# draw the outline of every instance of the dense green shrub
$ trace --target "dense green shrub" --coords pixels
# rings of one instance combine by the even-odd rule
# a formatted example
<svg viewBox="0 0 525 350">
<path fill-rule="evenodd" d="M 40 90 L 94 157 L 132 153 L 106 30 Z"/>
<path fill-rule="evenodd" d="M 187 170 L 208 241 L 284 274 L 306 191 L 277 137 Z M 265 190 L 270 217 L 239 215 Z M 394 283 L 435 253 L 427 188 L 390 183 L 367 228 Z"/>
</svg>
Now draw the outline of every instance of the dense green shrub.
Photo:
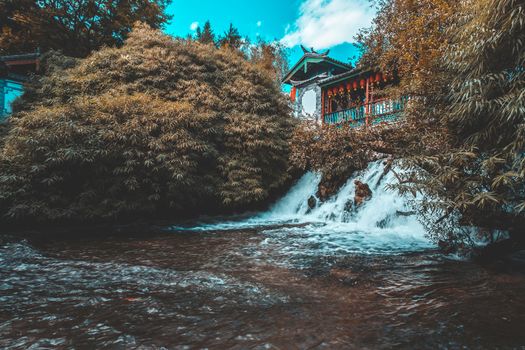
<svg viewBox="0 0 525 350">
<path fill-rule="evenodd" d="M 22 102 L 20 111 L 13 116 L 11 129 L 1 153 L 0 208 L 5 219 L 29 218 L 46 221 L 61 220 L 97 220 L 133 215 L 140 216 L 164 213 L 202 214 L 220 208 L 228 210 L 245 209 L 263 202 L 287 180 L 288 141 L 292 128 L 288 104 L 270 74 L 232 51 L 184 40 L 176 40 L 144 26 L 137 26 L 122 48 L 106 48 L 64 70 L 52 69 L 50 74 L 38 81 Z"/>
</svg>

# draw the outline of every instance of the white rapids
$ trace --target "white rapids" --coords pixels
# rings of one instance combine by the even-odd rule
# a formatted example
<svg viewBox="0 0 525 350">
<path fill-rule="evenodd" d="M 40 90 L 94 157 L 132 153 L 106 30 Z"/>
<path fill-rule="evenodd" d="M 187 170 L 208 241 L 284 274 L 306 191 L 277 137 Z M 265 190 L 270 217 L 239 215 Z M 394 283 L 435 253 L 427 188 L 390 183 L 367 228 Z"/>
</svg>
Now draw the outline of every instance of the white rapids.
<svg viewBox="0 0 525 350">
<path fill-rule="evenodd" d="M 392 171 L 384 175 L 384 167 L 381 160 L 369 164 L 368 168 L 349 178 L 336 195 L 321 203 L 315 196 L 321 179 L 320 174 L 309 172 L 302 176 L 283 198 L 278 201 L 267 211 L 242 220 L 205 223 L 192 227 L 172 227 L 176 231 L 218 231 L 263 228 L 262 232 L 272 238 L 287 240 L 294 237 L 316 245 L 317 249 L 334 252 L 388 253 L 419 250 L 435 247 L 426 237 L 424 228 L 418 221 L 415 215 L 406 215 L 411 211 L 408 198 L 404 198 L 394 191 L 386 189 L 387 185 L 397 181 Z M 357 179 L 369 185 L 373 193 L 372 198 L 357 208 L 351 208 L 355 195 L 355 186 L 353 182 Z M 311 209 L 307 202 L 312 196 L 316 198 L 317 205 Z"/>
</svg>

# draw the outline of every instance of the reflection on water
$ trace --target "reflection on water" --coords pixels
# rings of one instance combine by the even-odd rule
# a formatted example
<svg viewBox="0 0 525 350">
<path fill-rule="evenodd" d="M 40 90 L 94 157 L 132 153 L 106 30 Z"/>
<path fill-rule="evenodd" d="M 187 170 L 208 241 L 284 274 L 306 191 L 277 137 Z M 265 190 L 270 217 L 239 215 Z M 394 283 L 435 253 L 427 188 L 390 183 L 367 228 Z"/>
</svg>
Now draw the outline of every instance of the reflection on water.
<svg viewBox="0 0 525 350">
<path fill-rule="evenodd" d="M 360 349 L 364 348 L 455 349 L 523 348 L 525 344 L 525 279 L 520 275 L 495 274 L 466 261 L 447 260 L 416 239 L 401 244 L 393 237 L 379 245 L 370 243 L 378 240 L 358 232 L 330 235 L 318 226 L 303 225 L 200 232 L 171 231 L 165 234 L 124 238 L 61 240 L 51 242 L 27 241 L 3 238 L 0 243 L 0 348 L 17 349 L 65 348 L 224 349 Z"/>
</svg>

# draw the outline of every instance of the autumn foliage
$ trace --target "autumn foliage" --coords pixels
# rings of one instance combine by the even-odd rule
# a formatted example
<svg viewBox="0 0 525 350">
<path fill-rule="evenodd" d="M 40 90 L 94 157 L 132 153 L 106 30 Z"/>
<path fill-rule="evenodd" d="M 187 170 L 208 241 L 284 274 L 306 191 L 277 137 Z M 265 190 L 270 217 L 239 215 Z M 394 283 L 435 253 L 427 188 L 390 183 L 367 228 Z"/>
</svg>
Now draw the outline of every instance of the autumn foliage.
<svg viewBox="0 0 525 350">
<path fill-rule="evenodd" d="M 336 193 L 345 182 L 357 171 L 365 169 L 369 162 L 400 154 L 409 142 L 400 136 L 396 130 L 401 125 L 378 125 L 373 128 L 354 128 L 347 125 L 336 126 L 332 125 L 320 125 L 314 122 L 303 122 L 294 131 L 291 143 L 291 164 L 298 169 L 319 171 L 322 175 L 318 195 L 321 200 L 325 200 Z"/>
<path fill-rule="evenodd" d="M 361 41 L 365 52 L 362 63 L 395 68 L 400 78 L 400 85 L 394 90 L 394 94 L 415 96 L 404 115 L 406 127 L 397 129 L 398 137 L 406 141 L 406 147 L 395 154 L 404 162 L 407 176 L 398 187 L 403 192 L 418 192 L 426 194 L 419 208 L 430 235 L 445 246 L 453 248 L 470 245 L 476 236 L 490 243 L 508 235 L 520 246 L 525 246 L 523 231 L 525 224 L 525 176 L 524 163 L 525 77 L 524 73 L 525 51 L 525 2 L 513 0 L 464 0 L 460 1 L 440 0 L 381 0 L 375 28 L 361 34 Z"/>
<path fill-rule="evenodd" d="M 155 215 L 200 214 L 250 208 L 264 202 L 287 181 L 288 141 L 292 128 L 287 101 L 276 86 L 272 75 L 230 50 L 223 50 L 189 40 L 176 40 L 141 24 L 133 31 L 122 48 L 106 48 L 64 70 L 48 65 L 49 75 L 36 82 L 12 119 L 12 127 L 1 152 L 0 207 L 3 217 L 12 220 L 26 218 L 44 221 L 71 220 L 96 220 Z M 49 63 L 58 61 L 50 56 Z"/>
</svg>

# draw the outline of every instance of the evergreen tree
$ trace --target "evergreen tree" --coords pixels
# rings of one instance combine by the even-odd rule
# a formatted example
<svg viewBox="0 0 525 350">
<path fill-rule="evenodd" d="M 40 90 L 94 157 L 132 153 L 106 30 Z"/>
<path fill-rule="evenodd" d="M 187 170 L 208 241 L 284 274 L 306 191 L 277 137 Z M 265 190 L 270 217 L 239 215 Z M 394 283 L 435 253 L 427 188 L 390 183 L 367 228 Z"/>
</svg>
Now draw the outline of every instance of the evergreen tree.
<svg viewBox="0 0 525 350">
<path fill-rule="evenodd" d="M 211 25 L 210 20 L 206 21 L 202 29 L 198 28 L 197 27 L 196 36 L 197 41 L 203 44 L 207 44 L 216 45 L 216 40 L 215 35 L 211 27 Z"/>
<path fill-rule="evenodd" d="M 222 47 L 227 47 L 236 50 L 240 50 L 243 44 L 243 40 L 237 28 L 234 27 L 232 23 L 231 22 L 229 28 L 219 40 L 219 46 Z"/>
</svg>

